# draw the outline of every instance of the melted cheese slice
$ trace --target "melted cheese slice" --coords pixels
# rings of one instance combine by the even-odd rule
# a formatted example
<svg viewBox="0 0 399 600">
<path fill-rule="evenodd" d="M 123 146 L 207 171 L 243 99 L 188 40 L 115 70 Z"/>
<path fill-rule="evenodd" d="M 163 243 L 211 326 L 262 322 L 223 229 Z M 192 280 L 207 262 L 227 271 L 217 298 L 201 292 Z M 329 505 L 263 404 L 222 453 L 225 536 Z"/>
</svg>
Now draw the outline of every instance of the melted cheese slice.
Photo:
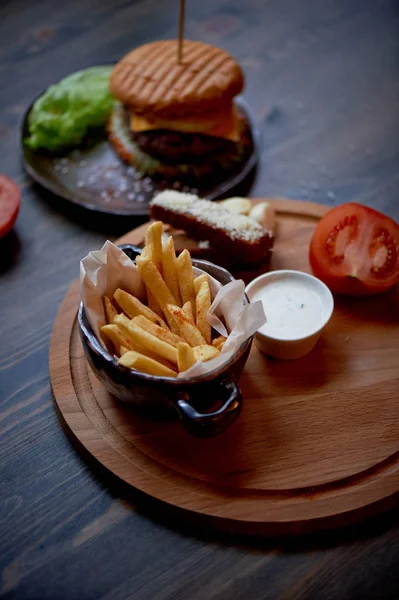
<svg viewBox="0 0 399 600">
<path fill-rule="evenodd" d="M 236 111 L 233 107 L 233 111 L 227 111 L 218 115 L 212 115 L 212 118 L 200 116 L 193 116 L 188 119 L 177 119 L 173 120 L 161 119 L 150 119 L 143 116 L 132 113 L 130 122 L 131 130 L 137 132 L 166 129 L 167 130 L 178 131 L 190 133 L 199 133 L 210 136 L 223 138 L 233 142 L 238 142 L 240 138 L 240 130 L 239 119 Z"/>
</svg>

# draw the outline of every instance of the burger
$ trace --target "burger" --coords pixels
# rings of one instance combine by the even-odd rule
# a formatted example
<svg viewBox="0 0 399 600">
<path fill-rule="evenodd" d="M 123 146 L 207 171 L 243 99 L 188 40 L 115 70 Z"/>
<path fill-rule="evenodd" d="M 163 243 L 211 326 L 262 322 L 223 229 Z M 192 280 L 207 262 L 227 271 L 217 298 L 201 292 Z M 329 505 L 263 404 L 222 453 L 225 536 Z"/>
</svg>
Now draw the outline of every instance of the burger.
<svg viewBox="0 0 399 600">
<path fill-rule="evenodd" d="M 110 92 L 117 101 L 108 124 L 109 138 L 115 149 L 125 162 L 133 164 L 141 172 L 161 175 L 165 177 L 198 178 L 205 174 L 210 175 L 231 169 L 242 160 L 249 142 L 247 120 L 234 101 L 235 96 L 243 90 L 244 82 L 242 70 L 229 53 L 216 47 L 196 41 L 184 40 L 182 58 L 178 60 L 178 41 L 155 41 L 139 47 L 122 58 L 112 71 L 110 79 Z"/>
</svg>

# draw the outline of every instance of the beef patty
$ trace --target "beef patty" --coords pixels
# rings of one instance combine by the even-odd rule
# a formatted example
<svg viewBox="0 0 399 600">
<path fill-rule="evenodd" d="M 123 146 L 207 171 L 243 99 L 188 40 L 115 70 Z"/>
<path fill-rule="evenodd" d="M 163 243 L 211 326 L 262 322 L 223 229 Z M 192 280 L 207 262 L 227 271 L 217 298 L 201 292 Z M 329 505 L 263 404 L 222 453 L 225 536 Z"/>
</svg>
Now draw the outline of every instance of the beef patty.
<svg viewBox="0 0 399 600">
<path fill-rule="evenodd" d="M 178 163 L 189 163 L 201 161 L 205 157 L 209 157 L 213 154 L 224 154 L 234 150 L 235 143 L 224 139 L 213 137 L 197 133 L 186 133 L 167 130 L 153 130 L 144 132 L 132 132 L 134 141 L 138 146 L 140 150 L 163 162 Z"/>
<path fill-rule="evenodd" d="M 237 148 L 237 143 L 221 138 L 198 133 L 191 133 L 168 130 L 152 130 L 141 132 L 131 132 L 133 140 L 141 151 L 163 162 L 174 164 L 202 162 L 204 158 L 210 158 L 214 155 L 222 155 L 234 153 Z M 240 118 L 241 129 L 245 127 L 245 121 L 239 114 Z M 130 117 L 128 111 L 126 111 L 126 117 L 128 121 Z"/>
</svg>

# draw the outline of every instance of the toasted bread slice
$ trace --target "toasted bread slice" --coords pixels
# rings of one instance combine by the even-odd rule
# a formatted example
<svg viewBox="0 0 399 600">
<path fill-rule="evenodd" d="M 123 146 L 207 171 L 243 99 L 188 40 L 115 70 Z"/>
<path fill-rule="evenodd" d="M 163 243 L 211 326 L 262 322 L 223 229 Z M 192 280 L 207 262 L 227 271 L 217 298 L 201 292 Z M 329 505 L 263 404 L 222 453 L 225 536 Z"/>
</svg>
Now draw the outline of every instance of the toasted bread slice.
<svg viewBox="0 0 399 600">
<path fill-rule="evenodd" d="M 212 247 L 242 263 L 248 264 L 260 262 L 267 257 L 273 244 L 273 233 L 260 225 L 252 219 L 244 215 L 233 213 L 219 204 L 209 201 L 200 199 L 194 195 L 181 193 L 171 190 L 167 190 L 155 196 L 150 205 L 151 216 L 164 222 L 177 229 L 182 229 L 192 238 L 199 240 L 208 240 Z"/>
</svg>

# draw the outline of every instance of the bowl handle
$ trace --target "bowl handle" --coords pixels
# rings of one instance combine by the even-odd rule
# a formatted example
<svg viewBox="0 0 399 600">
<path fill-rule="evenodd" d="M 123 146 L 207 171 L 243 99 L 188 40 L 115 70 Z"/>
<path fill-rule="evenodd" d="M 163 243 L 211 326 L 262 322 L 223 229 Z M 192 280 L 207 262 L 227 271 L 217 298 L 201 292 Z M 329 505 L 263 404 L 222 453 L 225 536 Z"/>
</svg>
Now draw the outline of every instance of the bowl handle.
<svg viewBox="0 0 399 600">
<path fill-rule="evenodd" d="M 209 413 L 202 413 L 197 410 L 190 404 L 188 394 L 183 392 L 176 399 L 172 400 L 172 404 L 177 412 L 184 428 L 192 435 L 198 437 L 212 437 L 221 433 L 229 427 L 238 417 L 242 408 L 242 393 L 237 383 L 232 376 L 226 378 L 214 386 L 214 391 L 209 390 L 209 397 L 207 393 L 207 399 L 212 396 L 227 395 L 227 398 L 219 409 Z"/>
</svg>

